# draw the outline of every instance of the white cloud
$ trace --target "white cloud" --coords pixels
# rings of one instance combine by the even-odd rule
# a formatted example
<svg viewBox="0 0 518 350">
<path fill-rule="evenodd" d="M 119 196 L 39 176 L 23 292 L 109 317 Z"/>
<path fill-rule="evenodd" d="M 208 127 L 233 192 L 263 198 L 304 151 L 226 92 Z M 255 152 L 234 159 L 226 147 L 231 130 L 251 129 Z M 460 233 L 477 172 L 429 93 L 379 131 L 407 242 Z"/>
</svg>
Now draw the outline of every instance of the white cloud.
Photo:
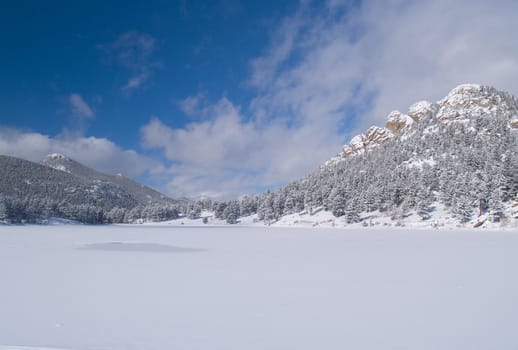
<svg viewBox="0 0 518 350">
<path fill-rule="evenodd" d="M 518 19 L 518 3 L 514 1 L 440 1 L 363 1 L 359 7 L 350 9 L 350 2 L 329 1 L 328 7 L 319 9 L 317 4 L 301 15 L 300 11 L 292 17 L 300 24 L 295 28 L 282 26 L 264 56 L 252 61 L 252 76 L 272 77 L 272 69 L 255 63 L 266 59 L 276 66 L 274 77 L 269 79 L 268 88 L 255 99 L 252 106 L 257 113 L 274 116 L 281 111 L 293 111 L 293 115 L 315 118 L 348 119 L 343 112 L 350 108 L 372 107 L 363 114 L 360 129 L 371 123 L 383 123 L 386 115 L 394 108 L 404 109 L 414 102 L 424 98 L 437 100 L 458 84 L 470 82 L 492 85 L 518 93 L 518 46 L 514 44 L 513 28 Z M 279 69 L 276 64 L 278 56 L 291 63 Z M 299 38 L 286 50 L 285 37 Z"/>
<path fill-rule="evenodd" d="M 150 73 L 146 71 L 143 71 L 137 75 L 130 77 L 130 78 L 126 84 L 120 89 L 123 91 L 128 92 L 135 89 L 139 88 L 149 77 Z"/>
<path fill-rule="evenodd" d="M 195 97 L 185 100 L 184 112 L 204 112 L 205 119 L 175 130 L 156 118 L 142 128 L 142 143 L 146 147 L 160 150 L 177 165 L 170 169 L 172 180 L 169 185 L 171 190 L 182 189 L 192 195 L 208 193 L 235 195 L 251 190 L 249 185 L 270 186 L 301 177 L 338 152 L 341 145 L 357 132 L 363 131 L 372 124 L 383 125 L 389 112 L 394 109 L 406 110 L 409 105 L 421 99 L 439 100 L 458 84 L 471 82 L 491 85 L 518 94 L 518 49 L 514 35 L 518 16 L 518 1 L 495 0 L 491 2 L 474 0 L 400 1 L 364 1 L 354 7 L 350 1 L 331 0 L 325 3 L 302 1 L 298 11 L 274 26 L 271 43 L 260 57 L 251 60 L 251 76 L 245 81 L 258 93 L 248 106 L 237 107 L 225 97 L 213 105 L 200 106 L 200 101 Z"/>
<path fill-rule="evenodd" d="M 135 31 L 130 31 L 120 35 L 116 40 L 108 44 L 99 46 L 104 52 L 105 60 L 109 62 L 114 62 L 123 68 L 129 71 L 130 75 L 127 82 L 121 88 L 122 92 L 129 93 L 139 88 L 152 76 L 155 71 L 161 67 L 161 64 L 153 59 L 153 55 L 156 49 L 156 39 L 147 34 Z"/>
<path fill-rule="evenodd" d="M 199 93 L 194 96 L 190 96 L 184 99 L 179 101 L 176 103 L 182 112 L 188 116 L 193 117 L 200 117 L 207 113 L 206 112 L 203 107 L 205 103 L 205 98 L 203 94 Z"/>
<path fill-rule="evenodd" d="M 163 124 L 160 120 L 153 118 L 147 125 L 142 128 L 142 143 L 145 148 L 161 148 L 169 159 L 197 165 L 201 167 L 224 167 L 231 166 L 236 162 L 245 165 L 249 148 L 255 144 L 253 138 L 255 131 L 253 125 L 242 122 L 238 109 L 224 98 L 210 108 L 211 112 L 211 121 L 191 123 L 183 129 L 172 129 Z"/>
<path fill-rule="evenodd" d="M 398 108 L 403 109 L 416 100 L 425 98 L 436 100 L 445 96 L 448 91 L 458 84 L 471 82 L 490 85 L 518 94 L 518 46 L 514 44 L 513 28 L 518 19 L 518 3 L 514 1 L 442 1 L 425 1 L 383 8 L 374 2 L 368 3 L 361 11 L 364 25 L 371 29 L 361 40 L 361 46 L 369 48 L 377 44 L 376 55 L 370 56 L 368 79 L 370 89 L 378 93 L 373 111 L 378 117 L 374 120 L 381 120 L 390 109 Z"/>
<path fill-rule="evenodd" d="M 91 137 L 76 137 L 72 138 L 64 136 L 52 137 L 39 133 L 22 131 L 10 128 L 0 128 L 0 154 L 14 156 L 33 161 L 38 162 L 46 155 L 52 153 L 60 153 L 80 162 L 97 170 L 111 174 L 122 173 L 127 176 L 134 177 L 146 173 L 158 173 L 163 170 L 157 162 L 149 158 L 139 154 L 133 150 L 126 150 L 122 149 L 108 139 Z"/>
<path fill-rule="evenodd" d="M 68 101 L 72 115 L 81 119 L 86 118 L 94 118 L 94 113 L 90 106 L 89 106 L 79 94 L 74 93 L 68 96 Z"/>
<path fill-rule="evenodd" d="M 171 128 L 155 117 L 141 129 L 142 146 L 149 149 L 160 149 L 168 159 L 176 163 L 169 171 L 172 179 L 167 186 L 169 193 L 196 196 L 203 195 L 221 197 L 230 197 L 257 191 L 258 187 L 277 185 L 296 178 L 318 165 L 318 160 L 327 158 L 332 151 L 326 147 L 330 138 L 337 138 L 333 133 L 325 132 L 314 135 L 314 131 L 319 126 L 312 123 L 296 126 L 290 126 L 287 120 L 280 119 L 266 123 L 258 121 L 245 121 L 239 108 L 235 106 L 225 97 L 215 104 L 205 107 L 210 118 L 202 122 L 192 123 L 181 129 Z"/>
</svg>

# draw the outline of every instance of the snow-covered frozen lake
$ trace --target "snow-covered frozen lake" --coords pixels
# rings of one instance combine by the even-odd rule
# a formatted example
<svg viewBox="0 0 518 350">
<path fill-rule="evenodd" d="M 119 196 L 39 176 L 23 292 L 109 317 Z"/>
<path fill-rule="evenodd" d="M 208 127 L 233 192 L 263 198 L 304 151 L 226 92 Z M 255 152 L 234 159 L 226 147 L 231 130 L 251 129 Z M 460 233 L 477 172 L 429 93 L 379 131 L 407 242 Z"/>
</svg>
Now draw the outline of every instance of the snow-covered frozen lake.
<svg viewBox="0 0 518 350">
<path fill-rule="evenodd" d="M 36 226 L 0 227 L 0 350 L 38 347 L 90 350 L 233 349 L 237 350 L 292 349 L 518 349 L 518 234 L 507 231 L 448 231 L 361 229 L 355 230 L 245 227 L 177 227 L 154 225 L 126 226 Z"/>
</svg>

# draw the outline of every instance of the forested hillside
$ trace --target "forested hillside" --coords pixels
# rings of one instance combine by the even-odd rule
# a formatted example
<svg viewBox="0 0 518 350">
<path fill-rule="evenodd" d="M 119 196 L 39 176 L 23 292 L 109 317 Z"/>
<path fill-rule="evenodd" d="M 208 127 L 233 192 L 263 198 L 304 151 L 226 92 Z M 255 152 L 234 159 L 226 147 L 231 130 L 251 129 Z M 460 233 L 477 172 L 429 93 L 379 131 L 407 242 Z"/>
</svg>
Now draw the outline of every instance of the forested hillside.
<svg viewBox="0 0 518 350">
<path fill-rule="evenodd" d="M 338 156 L 333 158 L 315 172 L 278 190 L 270 191 L 254 197 L 214 204 L 215 215 L 234 223 L 236 218 L 254 213 L 267 224 L 277 221 L 284 215 L 304 211 L 310 214 L 317 208 L 330 211 L 337 217 L 343 217 L 346 224 L 362 221 L 362 213 L 374 213 L 400 221 L 411 213 L 417 213 L 422 220 L 427 220 L 432 216 L 437 205 L 442 204 L 460 224 L 473 221 L 480 216 L 495 222 L 516 220 L 515 211 L 509 209 L 514 205 L 518 191 L 518 102 L 515 97 L 490 87 L 474 85 L 463 85 L 453 89 L 446 98 L 436 103 L 422 101 L 410 107 L 408 115 L 395 111 L 389 114 L 386 128 L 373 127 L 365 134 L 355 137 Z"/>
<path fill-rule="evenodd" d="M 97 172 L 61 155 L 49 155 L 39 164 L 8 156 L 0 156 L 0 220 L 13 223 L 23 222 L 34 223 L 44 223 L 52 216 L 92 224 L 134 222 L 141 220 L 158 221 L 177 218 L 179 209 L 179 203 L 151 189 L 122 176 L 113 176 Z"/>
</svg>

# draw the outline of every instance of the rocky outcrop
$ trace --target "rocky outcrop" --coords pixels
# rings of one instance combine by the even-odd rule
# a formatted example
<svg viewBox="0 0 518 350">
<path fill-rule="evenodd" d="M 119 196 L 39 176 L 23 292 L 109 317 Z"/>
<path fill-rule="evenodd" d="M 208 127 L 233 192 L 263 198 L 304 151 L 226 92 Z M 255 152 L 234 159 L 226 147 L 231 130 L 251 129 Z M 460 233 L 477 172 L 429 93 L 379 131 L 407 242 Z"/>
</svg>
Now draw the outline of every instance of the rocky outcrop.
<svg viewBox="0 0 518 350">
<path fill-rule="evenodd" d="M 384 128 L 374 126 L 368 129 L 366 133 L 358 135 L 352 138 L 349 144 L 345 145 L 340 154 L 328 161 L 325 165 L 329 165 L 340 161 L 348 157 L 363 153 L 391 139 L 397 135 L 405 133 L 412 128 L 414 124 L 433 118 L 443 123 L 462 122 L 475 117 L 485 117 L 492 118 L 498 116 L 508 118 L 510 128 L 518 128 L 518 99 L 508 93 L 497 90 L 492 87 L 473 84 L 464 84 L 456 87 L 443 99 L 435 103 L 427 101 L 420 101 L 409 106 L 407 115 L 398 111 L 393 111 L 388 115 L 386 124 Z"/>
<path fill-rule="evenodd" d="M 418 123 L 424 120 L 434 117 L 437 112 L 438 108 L 437 104 L 427 101 L 419 101 L 419 102 L 412 104 L 409 108 L 408 112 L 408 116 L 412 118 L 414 122 Z"/>
<path fill-rule="evenodd" d="M 518 101 L 514 97 L 507 93 L 499 91 L 492 87 L 473 84 L 464 84 L 456 87 L 443 99 L 438 102 L 439 108 L 437 115 L 438 120 L 446 122 L 463 120 L 486 115 L 490 117 L 496 114 L 506 116 L 511 119 L 518 109 Z"/>
<path fill-rule="evenodd" d="M 398 133 L 401 130 L 407 127 L 409 127 L 415 122 L 414 119 L 396 110 L 390 113 L 387 118 L 386 126 L 384 126 L 394 134 Z"/>
<path fill-rule="evenodd" d="M 69 168 L 66 166 L 71 163 L 72 163 L 72 160 L 65 156 L 61 154 L 55 153 L 51 154 L 50 154 L 43 158 L 41 162 L 41 164 L 55 169 L 58 170 L 70 173 L 71 172 Z"/>
<path fill-rule="evenodd" d="M 344 158 L 353 155 L 362 153 L 368 150 L 377 146 L 393 137 L 394 135 L 390 130 L 383 128 L 373 126 L 368 129 L 366 133 L 355 136 L 348 145 L 344 146 L 341 155 Z"/>
</svg>

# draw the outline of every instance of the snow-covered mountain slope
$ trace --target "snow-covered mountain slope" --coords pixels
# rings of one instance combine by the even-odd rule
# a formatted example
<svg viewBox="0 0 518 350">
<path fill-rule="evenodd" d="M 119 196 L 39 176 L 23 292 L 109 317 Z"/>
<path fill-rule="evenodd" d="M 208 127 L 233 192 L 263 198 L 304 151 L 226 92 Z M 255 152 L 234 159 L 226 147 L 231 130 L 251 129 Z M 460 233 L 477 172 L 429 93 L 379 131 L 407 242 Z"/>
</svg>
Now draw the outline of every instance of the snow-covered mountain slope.
<svg viewBox="0 0 518 350">
<path fill-rule="evenodd" d="M 21 222 L 40 222 L 45 221 L 55 216 L 87 223 L 120 222 L 131 222 L 138 219 L 160 220 L 176 217 L 175 201 L 162 195 L 155 191 L 122 176 L 114 176 L 100 173 L 62 155 L 54 154 L 48 156 L 39 164 L 8 156 L 0 156 L 0 221 Z"/>
<path fill-rule="evenodd" d="M 482 86 L 475 84 L 464 84 L 456 87 L 443 99 L 435 103 L 427 101 L 420 101 L 410 106 L 406 115 L 397 110 L 391 112 L 387 117 L 387 121 L 384 128 L 374 126 L 368 129 L 366 133 L 358 135 L 352 138 L 349 144 L 345 145 L 339 155 L 329 160 L 325 165 L 332 165 L 348 157 L 368 151 L 391 139 L 401 133 L 411 132 L 414 124 L 425 122 L 431 119 L 445 123 L 458 122 L 466 123 L 476 117 L 493 118 L 502 118 L 508 120 L 509 127 L 518 129 L 518 102 L 516 98 L 507 93 L 488 86 Z"/>
<path fill-rule="evenodd" d="M 276 191 L 270 191 L 259 196 L 229 203 L 219 216 L 258 213 L 258 218 L 267 223 L 281 222 L 287 215 L 302 213 L 312 216 L 316 209 L 330 212 L 347 224 L 382 222 L 381 217 L 389 217 L 393 222 L 408 223 L 409 218 L 431 223 L 436 217 L 448 218 L 449 223 L 482 227 L 486 221 L 496 225 L 518 226 L 518 101 L 514 96 L 491 87 L 470 84 L 457 86 L 443 99 L 435 103 L 423 101 L 413 104 L 406 114 L 396 111 L 390 113 L 385 127 L 372 127 L 364 134 L 356 136 L 343 148 L 341 153 L 327 162 L 317 171 Z"/>
<path fill-rule="evenodd" d="M 52 168 L 72 174 L 88 181 L 94 181 L 106 183 L 111 183 L 116 185 L 133 196 L 139 203 L 143 203 L 164 202 L 169 203 L 173 202 L 173 200 L 156 191 L 146 186 L 136 182 L 128 178 L 121 174 L 115 175 L 111 175 L 99 172 L 91 168 L 85 166 L 61 154 L 48 154 L 41 162 L 41 164 Z"/>
</svg>

